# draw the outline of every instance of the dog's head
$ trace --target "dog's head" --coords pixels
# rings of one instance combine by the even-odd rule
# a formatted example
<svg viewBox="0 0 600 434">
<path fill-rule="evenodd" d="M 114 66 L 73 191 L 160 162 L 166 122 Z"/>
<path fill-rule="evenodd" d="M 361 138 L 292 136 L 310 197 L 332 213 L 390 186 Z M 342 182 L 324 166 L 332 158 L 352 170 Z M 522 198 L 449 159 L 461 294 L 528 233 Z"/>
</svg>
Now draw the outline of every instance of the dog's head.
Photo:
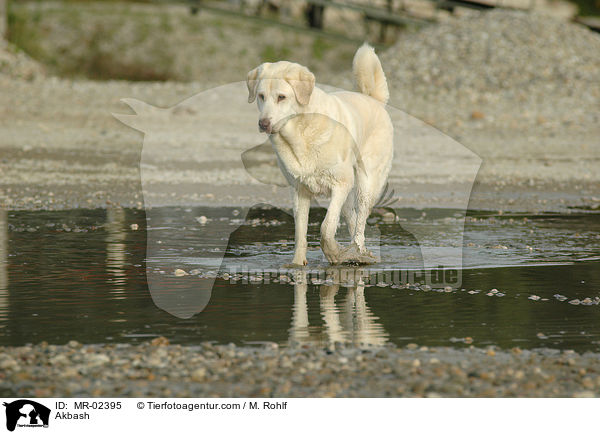
<svg viewBox="0 0 600 434">
<path fill-rule="evenodd" d="M 302 112 L 302 108 L 309 103 L 315 84 L 315 77 L 307 68 L 298 64 L 284 61 L 273 63 L 264 63 L 248 73 L 247 84 L 249 93 L 248 102 L 252 104 L 256 99 L 260 113 L 258 122 L 260 131 L 264 131 L 268 134 L 277 133 L 289 118 Z"/>
</svg>

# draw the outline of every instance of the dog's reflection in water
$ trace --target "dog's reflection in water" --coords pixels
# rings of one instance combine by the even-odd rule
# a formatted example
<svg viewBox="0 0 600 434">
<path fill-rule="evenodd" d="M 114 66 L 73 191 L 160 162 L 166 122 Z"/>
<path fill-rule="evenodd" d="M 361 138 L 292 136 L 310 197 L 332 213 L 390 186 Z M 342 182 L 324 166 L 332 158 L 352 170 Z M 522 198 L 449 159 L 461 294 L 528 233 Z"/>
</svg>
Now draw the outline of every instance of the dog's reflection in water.
<svg viewBox="0 0 600 434">
<path fill-rule="evenodd" d="M 290 330 L 290 341 L 299 343 L 320 342 L 333 343 L 337 342 L 359 346 L 371 345 L 376 346 L 384 345 L 388 340 L 389 336 L 370 309 L 366 303 L 364 292 L 365 286 L 361 281 L 348 285 L 341 282 L 320 285 L 319 297 L 320 301 L 320 312 L 323 322 L 323 328 L 311 327 L 309 323 L 307 294 L 308 284 L 306 271 L 299 270 L 295 272 L 294 303 L 292 323 Z M 342 295 L 345 289 L 345 295 L 342 300 L 336 301 L 336 297 L 341 291 Z"/>
</svg>

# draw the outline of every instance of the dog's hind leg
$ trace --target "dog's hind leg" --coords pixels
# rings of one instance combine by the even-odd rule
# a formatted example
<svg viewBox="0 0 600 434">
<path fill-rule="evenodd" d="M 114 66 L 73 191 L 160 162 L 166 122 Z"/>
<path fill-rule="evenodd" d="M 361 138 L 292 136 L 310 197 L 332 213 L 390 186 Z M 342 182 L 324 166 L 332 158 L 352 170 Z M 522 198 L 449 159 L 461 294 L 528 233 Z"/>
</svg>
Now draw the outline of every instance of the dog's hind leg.
<svg viewBox="0 0 600 434">
<path fill-rule="evenodd" d="M 342 208 L 342 214 L 346 222 L 351 240 L 353 240 L 355 235 L 356 220 L 355 199 L 355 190 L 352 190 L 349 194 Z"/>
<path fill-rule="evenodd" d="M 357 200 L 358 204 L 355 232 L 354 236 L 353 241 L 359 249 L 361 253 L 366 253 L 365 239 L 364 230 L 365 232 L 366 222 L 370 214 L 371 206 L 369 198 L 364 197 L 360 198 Z"/>
<path fill-rule="evenodd" d="M 341 261 L 339 255 L 340 251 L 340 247 L 335 238 L 336 233 L 342 207 L 346 201 L 350 188 L 344 185 L 332 188 L 331 199 L 325 218 L 321 226 L 321 245 L 323 252 L 327 259 L 332 264 L 339 264 Z"/>
<path fill-rule="evenodd" d="M 351 236 L 351 244 L 340 252 L 339 258 L 342 263 L 365 264 L 371 264 L 377 262 L 376 257 L 366 248 L 364 230 L 365 232 L 366 222 L 370 214 L 374 195 L 368 188 L 369 186 L 368 179 L 366 176 L 357 178 L 358 186 L 355 192 L 356 195 L 355 204 L 356 205 L 354 230 Z"/>
</svg>

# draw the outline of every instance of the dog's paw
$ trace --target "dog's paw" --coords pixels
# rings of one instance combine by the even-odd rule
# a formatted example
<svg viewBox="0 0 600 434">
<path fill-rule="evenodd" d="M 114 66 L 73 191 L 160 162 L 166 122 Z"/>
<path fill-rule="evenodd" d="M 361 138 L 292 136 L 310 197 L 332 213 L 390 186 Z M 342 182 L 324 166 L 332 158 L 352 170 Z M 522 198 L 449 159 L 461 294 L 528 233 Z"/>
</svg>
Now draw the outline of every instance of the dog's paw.
<svg viewBox="0 0 600 434">
<path fill-rule="evenodd" d="M 285 264 L 284 267 L 285 268 L 296 269 L 305 267 L 307 265 L 307 261 L 305 258 L 303 261 L 299 262 L 293 261 L 295 262 Z"/>
<path fill-rule="evenodd" d="M 374 254 L 367 249 L 361 250 L 354 242 L 351 245 L 341 250 L 339 257 L 339 263 L 351 265 L 368 265 L 377 263 L 378 261 Z"/>
<path fill-rule="evenodd" d="M 335 241 L 329 241 L 321 240 L 321 248 L 325 257 L 331 265 L 336 265 L 341 263 L 340 256 L 341 248 L 339 244 Z"/>
<path fill-rule="evenodd" d="M 334 252 L 330 251 L 323 251 L 324 255 L 328 262 L 332 265 L 340 265 L 343 261 L 340 256 L 341 250 L 339 250 Z"/>
</svg>

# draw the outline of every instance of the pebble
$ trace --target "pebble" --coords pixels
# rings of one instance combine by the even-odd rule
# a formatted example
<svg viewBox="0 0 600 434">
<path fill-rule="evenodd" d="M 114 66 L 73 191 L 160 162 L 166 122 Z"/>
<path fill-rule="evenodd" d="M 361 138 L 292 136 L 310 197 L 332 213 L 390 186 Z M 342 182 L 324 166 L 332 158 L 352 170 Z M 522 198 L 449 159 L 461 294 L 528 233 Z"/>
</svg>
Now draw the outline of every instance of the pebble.
<svg viewBox="0 0 600 434">
<path fill-rule="evenodd" d="M 176 277 L 180 277 L 188 275 L 190 273 L 188 273 L 184 270 L 179 268 L 174 270 L 174 274 Z"/>
<path fill-rule="evenodd" d="M 19 364 L 12 358 L 10 357 L 6 357 L 1 360 L 0 361 L 0 369 L 9 371 L 10 370 L 18 370 L 19 366 Z"/>
<path fill-rule="evenodd" d="M 205 368 L 196 368 L 191 374 L 191 379 L 194 381 L 200 381 L 204 380 L 207 374 L 207 372 Z"/>
<path fill-rule="evenodd" d="M 155 346 L 168 346 L 169 344 L 169 340 L 165 337 L 160 336 L 160 337 L 155 338 L 150 341 L 150 345 Z"/>
<path fill-rule="evenodd" d="M 66 355 L 62 354 L 59 354 L 49 359 L 48 361 L 50 365 L 55 365 L 59 366 L 67 364 L 69 361 Z"/>
<path fill-rule="evenodd" d="M 85 360 L 85 364 L 89 367 L 94 367 L 98 366 L 103 365 L 110 362 L 110 357 L 104 354 L 100 353 L 94 353 L 86 355 Z"/>
</svg>

